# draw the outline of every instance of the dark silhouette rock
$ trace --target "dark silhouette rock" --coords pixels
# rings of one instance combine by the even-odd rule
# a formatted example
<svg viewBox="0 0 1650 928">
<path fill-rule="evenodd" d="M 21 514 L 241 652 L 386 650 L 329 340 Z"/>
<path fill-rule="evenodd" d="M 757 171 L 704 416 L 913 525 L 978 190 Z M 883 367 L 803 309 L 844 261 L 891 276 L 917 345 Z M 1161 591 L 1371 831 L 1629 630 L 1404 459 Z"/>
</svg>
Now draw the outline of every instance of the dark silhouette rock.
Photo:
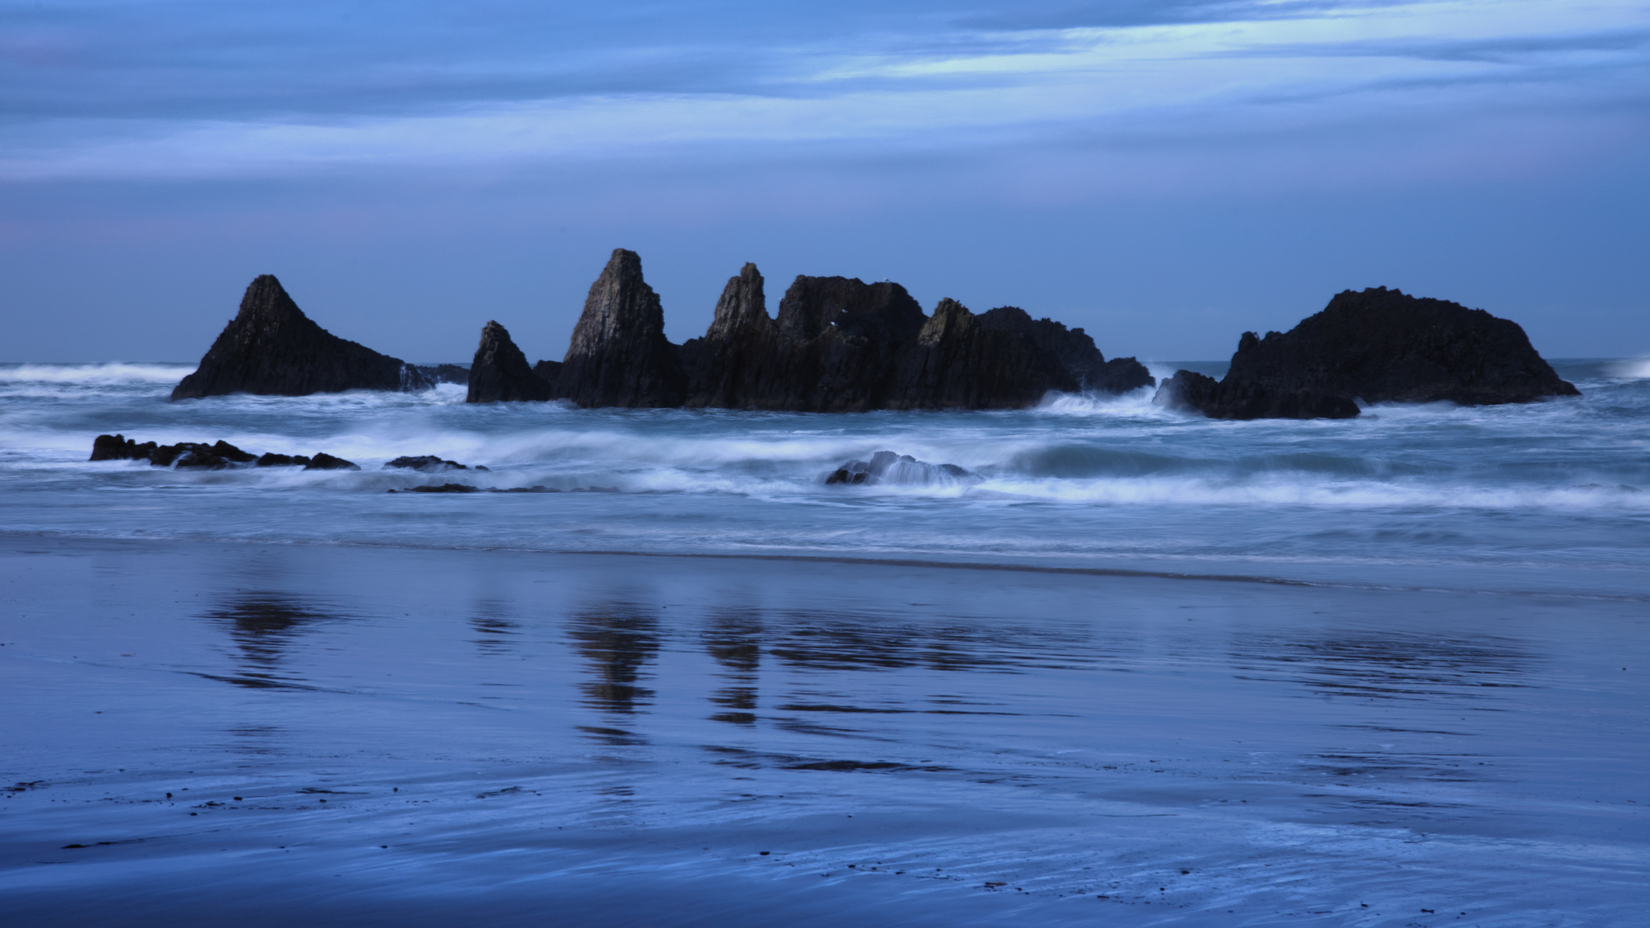
<svg viewBox="0 0 1650 928">
<path fill-rule="evenodd" d="M 849 461 L 826 477 L 825 485 L 873 485 L 881 483 L 911 486 L 951 486 L 978 482 L 981 477 L 959 466 L 951 464 L 932 464 L 918 460 L 910 455 L 900 455 L 887 450 L 874 453 L 869 461 Z"/>
<path fill-rule="evenodd" d="M 834 277 L 798 277 L 782 299 L 777 320 L 767 316 L 762 277 L 749 263 L 726 285 L 708 333 L 681 346 L 682 365 L 689 379 L 687 406 L 813 411 L 940 408 L 1016 408 L 1034 404 L 1049 390 L 1074 391 L 1088 389 L 1122 392 L 1155 382 L 1133 358 L 1107 362 L 1085 333 L 1046 319 L 1034 320 L 1019 308 L 1005 307 L 977 316 L 953 300 L 945 300 L 930 318 L 899 284 Z"/>
<path fill-rule="evenodd" d="M 158 445 L 154 442 L 139 443 L 120 434 L 112 435 L 104 435 L 95 437 L 90 461 L 125 460 L 150 460 Z"/>
<path fill-rule="evenodd" d="M 254 455 L 222 440 L 211 444 L 184 442 L 168 445 L 158 445 L 154 442 L 139 443 L 118 434 L 96 436 L 90 460 L 147 460 L 152 466 L 205 469 L 220 469 L 249 464 L 259 467 L 280 466 L 301 466 L 308 470 L 360 470 L 358 466 L 348 461 L 323 453 L 310 457 L 273 454 Z"/>
<path fill-rule="evenodd" d="M 449 483 L 441 485 L 429 485 L 412 487 L 403 492 L 428 493 L 470 493 L 481 492 L 480 488 L 468 485 Z"/>
<path fill-rule="evenodd" d="M 416 366 L 416 370 L 432 385 L 438 383 L 467 384 L 469 379 L 469 370 L 461 365 L 453 364 L 423 365 Z"/>
<path fill-rule="evenodd" d="M 738 276 L 730 278 L 715 308 L 712 324 L 703 338 L 689 340 L 681 348 L 682 365 L 689 382 L 686 406 L 733 408 L 760 407 L 772 371 L 776 337 L 773 321 L 767 314 L 763 279 L 753 263 L 746 263 Z"/>
<path fill-rule="evenodd" d="M 1214 419 L 1347 418 L 1359 415 L 1358 403 L 1451 401 L 1463 405 L 1525 403 L 1549 397 L 1580 395 L 1574 386 L 1562 380 L 1531 346 L 1525 333 L 1516 323 L 1448 301 L 1414 297 L 1384 287 L 1338 293 L 1324 310 L 1304 320 L 1288 333 L 1243 334 L 1227 375 L 1220 381 L 1182 369 L 1161 386 L 1156 403 L 1201 411 Z"/>
<path fill-rule="evenodd" d="M 523 353 L 511 339 L 507 330 L 495 321 L 489 321 L 483 328 L 479 345 L 468 373 L 468 394 L 466 402 L 473 403 L 508 401 L 547 401 L 551 395 L 551 387 L 544 379 L 534 374 Z"/>
<path fill-rule="evenodd" d="M 361 389 L 393 391 L 429 387 L 429 383 L 415 367 L 329 333 L 304 315 L 272 275 L 261 275 L 249 285 L 237 316 L 225 327 L 193 373 L 185 376 L 170 395 L 173 400 L 239 393 L 293 396 Z"/>
<path fill-rule="evenodd" d="M 323 452 L 313 456 L 304 468 L 306 470 L 360 470 L 361 468 L 352 462 L 339 458 Z"/>
<path fill-rule="evenodd" d="M 884 405 L 889 408 L 1021 408 L 1038 402 L 1048 391 L 1075 392 L 1085 389 L 1124 392 L 1155 383 L 1144 367 L 1131 358 L 1107 363 L 1083 329 L 1070 330 L 1049 319 L 1035 320 L 1018 307 L 1001 307 L 977 316 L 956 301 L 943 299 L 912 345 L 903 352 L 898 382 Z"/>
<path fill-rule="evenodd" d="M 554 397 L 568 399 L 582 407 L 672 407 L 682 405 L 686 394 L 686 381 L 676 347 L 664 336 L 662 308 L 658 297 L 643 279 L 640 258 L 633 252 L 617 248 L 590 290 L 554 388 Z"/>
<path fill-rule="evenodd" d="M 553 396 L 559 381 L 563 363 L 549 360 L 541 360 L 533 365 L 532 372 L 551 386 Z"/>
<path fill-rule="evenodd" d="M 433 455 L 403 456 L 388 462 L 384 465 L 384 469 L 410 469 L 428 473 L 456 470 L 470 470 L 467 466 L 455 461 L 445 460 Z M 487 471 L 486 467 L 478 465 L 475 469 L 479 471 Z"/>
</svg>

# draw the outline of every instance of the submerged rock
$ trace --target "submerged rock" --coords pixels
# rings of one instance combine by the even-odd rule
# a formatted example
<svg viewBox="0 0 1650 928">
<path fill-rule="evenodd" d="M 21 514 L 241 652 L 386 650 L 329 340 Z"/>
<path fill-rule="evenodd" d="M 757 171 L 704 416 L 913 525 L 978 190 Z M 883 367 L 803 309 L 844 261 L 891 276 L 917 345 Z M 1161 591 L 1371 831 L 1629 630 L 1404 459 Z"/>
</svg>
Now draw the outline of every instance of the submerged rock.
<svg viewBox="0 0 1650 928">
<path fill-rule="evenodd" d="M 308 466 L 312 460 L 306 456 L 293 456 L 271 453 L 265 453 L 257 458 L 255 466 L 260 467 L 283 466 Z"/>
<path fill-rule="evenodd" d="M 295 396 L 360 389 L 393 391 L 426 388 L 431 384 L 417 368 L 327 332 L 303 314 L 273 275 L 261 275 L 247 287 L 238 315 L 225 327 L 193 373 L 185 376 L 170 395 L 173 400 L 240 393 Z"/>
<path fill-rule="evenodd" d="M 157 448 L 156 442 L 139 443 L 120 434 L 112 435 L 104 434 L 95 438 L 89 461 L 126 460 L 149 460 Z"/>
<path fill-rule="evenodd" d="M 1450 401 L 1464 405 L 1524 403 L 1548 397 L 1580 395 L 1574 386 L 1561 379 L 1531 345 L 1518 324 L 1448 301 L 1414 297 L 1384 287 L 1338 293 L 1324 310 L 1304 320 L 1288 333 L 1243 334 L 1227 375 L 1220 381 L 1183 369 L 1162 384 L 1155 403 L 1200 411 L 1214 419 L 1286 418 L 1349 418 L 1359 415 L 1358 403 Z"/>
<path fill-rule="evenodd" d="M 411 469 L 427 473 L 454 470 L 470 470 L 467 466 L 455 461 L 445 460 L 433 455 L 403 456 L 388 462 L 384 465 L 384 469 Z M 486 467 L 478 465 L 474 470 L 487 471 Z"/>
<path fill-rule="evenodd" d="M 933 464 L 918 460 L 910 455 L 901 455 L 885 450 L 874 453 L 869 461 L 849 461 L 826 477 L 825 485 L 873 485 L 881 483 L 896 485 L 920 486 L 969 484 L 979 482 L 980 476 L 954 464 Z"/>
<path fill-rule="evenodd" d="M 554 386 L 554 395 L 585 407 L 672 407 L 684 404 L 686 384 L 677 348 L 666 339 L 659 296 L 644 282 L 639 255 L 624 249 L 615 249 L 605 269 L 591 287 Z"/>
<path fill-rule="evenodd" d="M 403 492 L 428 493 L 470 493 L 481 492 L 481 488 L 469 485 L 450 483 L 440 485 L 428 485 L 409 488 Z"/>
<path fill-rule="evenodd" d="M 550 399 L 552 386 L 530 368 L 523 352 L 517 347 L 504 327 L 495 321 L 489 321 L 483 328 L 479 344 L 468 374 L 468 403 L 481 403 L 505 401 L 544 401 Z"/>
<path fill-rule="evenodd" d="M 305 466 L 304 470 L 361 470 L 358 464 L 322 452 L 313 456 Z"/>
</svg>

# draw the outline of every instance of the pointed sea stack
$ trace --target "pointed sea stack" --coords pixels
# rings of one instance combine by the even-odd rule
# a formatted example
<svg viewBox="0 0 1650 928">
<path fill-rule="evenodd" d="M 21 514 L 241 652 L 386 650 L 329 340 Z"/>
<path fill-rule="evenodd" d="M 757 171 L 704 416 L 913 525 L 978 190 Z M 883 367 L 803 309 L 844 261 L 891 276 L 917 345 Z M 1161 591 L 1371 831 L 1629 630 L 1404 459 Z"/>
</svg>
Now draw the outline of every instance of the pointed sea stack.
<svg viewBox="0 0 1650 928">
<path fill-rule="evenodd" d="M 1526 403 L 1549 397 L 1580 395 L 1533 348 L 1522 328 L 1513 322 L 1448 301 L 1414 297 L 1382 287 L 1339 293 L 1322 311 L 1306 319 L 1285 335 L 1272 331 L 1263 338 L 1245 332 L 1223 381 L 1183 370 L 1162 384 L 1156 402 L 1196 410 L 1218 419 L 1299 418 L 1349 418 L 1359 414 L 1358 403 L 1451 401 L 1463 405 Z"/>
<path fill-rule="evenodd" d="M 382 355 L 357 343 L 333 336 L 303 314 L 273 275 L 261 275 L 249 285 L 237 316 L 225 327 L 193 373 L 186 376 L 171 393 L 172 400 L 241 393 L 294 396 L 362 389 L 395 391 L 429 385 L 418 371 L 398 359 Z"/>
<path fill-rule="evenodd" d="M 522 351 L 515 345 L 506 329 L 495 321 L 489 321 L 482 330 L 480 342 L 468 375 L 467 403 L 483 403 L 505 401 L 547 401 L 551 394 L 551 385 L 530 368 Z"/>
<path fill-rule="evenodd" d="M 681 346 L 680 354 L 689 385 L 686 405 L 690 407 L 738 408 L 753 405 L 763 390 L 763 378 L 774 352 L 775 334 L 773 320 L 767 315 L 763 278 L 754 263 L 746 263 L 738 276 L 730 278 L 715 308 L 713 321 L 704 338 L 692 339 Z"/>
<path fill-rule="evenodd" d="M 686 383 L 677 348 L 664 336 L 662 308 L 658 296 L 644 281 L 638 254 L 617 248 L 591 288 L 554 387 L 554 397 L 568 399 L 583 407 L 672 407 L 684 404 Z"/>
</svg>

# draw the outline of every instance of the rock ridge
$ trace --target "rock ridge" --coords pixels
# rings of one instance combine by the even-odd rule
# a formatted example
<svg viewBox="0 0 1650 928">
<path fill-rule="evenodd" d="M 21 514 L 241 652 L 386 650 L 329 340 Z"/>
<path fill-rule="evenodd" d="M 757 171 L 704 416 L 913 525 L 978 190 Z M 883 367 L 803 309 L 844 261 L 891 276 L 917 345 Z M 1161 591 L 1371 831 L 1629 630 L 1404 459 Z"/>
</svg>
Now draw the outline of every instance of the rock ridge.
<svg viewBox="0 0 1650 928">
<path fill-rule="evenodd" d="M 1378 286 L 1359 292 L 1346 290 L 1332 298 L 1326 308 L 1285 333 L 1244 333 L 1225 377 L 1221 381 L 1183 369 L 1161 384 L 1154 403 L 1199 411 L 1212 418 L 1241 420 L 1265 418 L 1350 418 L 1359 415 L 1359 403 L 1451 401 L 1463 405 L 1525 403 L 1551 397 L 1580 395 L 1573 385 L 1561 379 L 1531 345 L 1524 330 L 1514 322 L 1449 301 L 1413 296 Z"/>
</svg>

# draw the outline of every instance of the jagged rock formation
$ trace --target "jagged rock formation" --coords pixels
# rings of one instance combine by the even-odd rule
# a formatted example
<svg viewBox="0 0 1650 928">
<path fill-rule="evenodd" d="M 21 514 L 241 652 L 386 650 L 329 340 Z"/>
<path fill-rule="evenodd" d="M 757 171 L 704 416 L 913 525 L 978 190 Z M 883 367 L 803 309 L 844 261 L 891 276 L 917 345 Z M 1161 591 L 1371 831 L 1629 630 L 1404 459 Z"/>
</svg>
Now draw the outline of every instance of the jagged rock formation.
<svg viewBox="0 0 1650 928">
<path fill-rule="evenodd" d="M 89 461 L 126 460 L 145 460 L 153 466 L 195 469 L 223 469 L 242 464 L 251 464 L 257 467 L 284 466 L 301 466 L 306 470 L 359 470 L 359 465 L 321 452 L 313 457 L 292 456 L 269 453 L 257 456 L 221 440 L 213 444 L 182 442 L 171 445 L 159 445 L 155 442 L 140 443 L 117 434 L 96 436 Z"/>
<path fill-rule="evenodd" d="M 495 321 L 489 321 L 483 328 L 479 344 L 468 374 L 468 403 L 508 401 L 545 401 L 551 398 L 551 386 L 529 367 L 525 356 L 512 340 L 504 327 Z"/>
<path fill-rule="evenodd" d="M 327 332 L 303 314 L 273 275 L 261 275 L 248 286 L 237 316 L 225 327 L 193 373 L 185 376 L 170 395 L 173 400 L 239 393 L 295 396 L 360 389 L 393 391 L 426 388 L 431 384 L 417 368 Z"/>
<path fill-rule="evenodd" d="M 883 409 L 1016 408 L 1034 404 L 1050 390 L 1123 392 L 1155 383 L 1144 367 L 1130 357 L 1107 362 L 1086 333 L 1047 319 L 1035 320 L 1019 308 L 1005 307 L 977 316 L 953 300 L 945 300 L 930 318 L 900 284 L 835 277 L 797 277 L 781 300 L 776 318 L 767 314 L 763 277 L 752 263 L 727 282 L 706 335 L 676 347 L 665 338 L 660 300 L 643 279 L 639 257 L 619 248 L 592 287 L 564 362 L 540 361 L 531 371 L 550 386 L 550 395 L 585 406 L 706 407 L 829 412 Z M 497 398 L 475 387 L 484 367 L 480 352 L 472 369 L 470 402 Z M 524 358 L 512 377 L 523 378 Z"/>
<path fill-rule="evenodd" d="M 900 285 L 888 282 L 867 284 L 856 279 L 798 276 L 782 299 L 777 319 L 767 317 L 761 275 L 749 264 L 726 286 L 707 336 L 684 343 L 681 352 L 690 383 L 687 405 L 805 411 L 860 411 L 873 409 L 1016 408 L 1034 404 L 1049 390 L 1072 391 L 1087 389 L 1121 392 L 1154 383 L 1147 370 L 1131 358 L 1107 362 L 1086 334 L 1047 319 L 1035 320 L 1018 308 L 1004 307 L 977 316 L 953 300 L 944 300 L 930 318 Z"/>
<path fill-rule="evenodd" d="M 590 291 L 553 389 L 555 397 L 571 400 L 579 406 L 670 407 L 683 405 L 687 383 L 676 347 L 665 338 L 660 299 L 644 280 L 638 254 L 617 248 Z"/>
<path fill-rule="evenodd" d="M 1525 333 L 1516 323 L 1448 301 L 1414 297 L 1382 287 L 1338 293 L 1322 311 L 1306 319 L 1288 333 L 1269 332 L 1264 339 L 1244 332 L 1227 375 L 1220 381 L 1184 369 L 1162 384 L 1156 403 L 1200 411 L 1215 419 L 1285 418 L 1349 418 L 1359 414 L 1358 401 L 1423 403 L 1446 400 L 1465 405 L 1524 403 L 1548 397 L 1580 395 L 1573 385 L 1561 379 L 1531 346 Z"/>
</svg>

